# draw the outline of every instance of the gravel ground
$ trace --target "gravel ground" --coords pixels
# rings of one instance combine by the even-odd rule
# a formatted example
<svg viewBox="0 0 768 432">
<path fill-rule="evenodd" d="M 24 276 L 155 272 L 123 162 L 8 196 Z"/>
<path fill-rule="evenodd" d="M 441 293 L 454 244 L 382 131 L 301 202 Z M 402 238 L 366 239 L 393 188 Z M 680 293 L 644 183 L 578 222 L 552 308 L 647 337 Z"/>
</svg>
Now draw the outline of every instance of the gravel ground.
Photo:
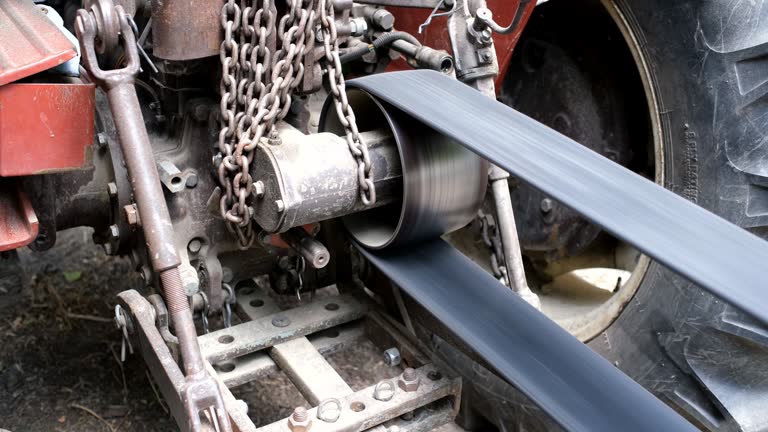
<svg viewBox="0 0 768 432">
<path fill-rule="evenodd" d="M 107 257 L 91 240 L 89 230 L 78 229 L 60 233 L 56 247 L 43 253 L 34 253 L 26 249 L 19 252 L 26 282 L 20 291 L 15 283 L 0 285 L 0 428 L 16 432 L 61 431 L 168 431 L 176 429 L 164 403 L 154 390 L 142 360 L 137 355 L 129 356 L 125 363 L 120 362 L 120 337 L 112 321 L 115 295 L 123 290 L 142 287 L 127 259 Z M 235 395 L 249 403 L 249 414 L 257 425 L 274 421 L 288 415 L 295 406 L 308 404 L 281 372 L 266 380 L 234 389 Z M 327 357 L 330 362 L 353 389 L 358 390 L 384 378 L 395 376 L 399 371 L 385 366 L 373 344 L 365 343 Z M 7 261 L 0 260 L 0 274 L 13 272 Z"/>
</svg>

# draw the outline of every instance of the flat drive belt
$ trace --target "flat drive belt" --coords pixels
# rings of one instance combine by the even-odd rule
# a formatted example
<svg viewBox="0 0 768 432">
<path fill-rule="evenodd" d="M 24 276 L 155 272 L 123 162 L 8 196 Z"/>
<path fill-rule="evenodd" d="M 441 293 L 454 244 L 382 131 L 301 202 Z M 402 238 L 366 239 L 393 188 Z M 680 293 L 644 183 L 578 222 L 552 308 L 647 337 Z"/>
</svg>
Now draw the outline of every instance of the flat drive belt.
<svg viewBox="0 0 768 432">
<path fill-rule="evenodd" d="M 360 88 L 432 127 L 580 213 L 598 225 L 721 298 L 746 311 L 762 322 L 768 324 L 768 295 L 766 267 L 768 263 L 768 243 L 581 145 L 548 127 L 436 71 L 422 70 L 371 75 L 350 81 L 349 86 Z"/>
<path fill-rule="evenodd" d="M 348 83 L 365 91 L 429 125 L 577 211 L 605 229 L 717 295 L 749 312 L 764 323 L 768 323 L 768 292 L 765 288 L 764 266 L 768 261 L 768 244 L 758 238 L 582 146 L 568 138 L 450 78 L 429 70 L 371 75 Z M 511 292 L 487 273 L 440 239 L 396 250 L 362 251 L 368 259 L 438 318 L 502 376 L 530 398 L 568 431 L 683 431 L 696 430 L 656 398 Z"/>
<path fill-rule="evenodd" d="M 697 431 L 694 427 L 615 367 L 528 304 L 485 271 L 440 238 L 418 245 L 395 250 L 387 249 L 380 251 L 360 250 L 369 260 L 449 328 L 502 376 L 538 405 L 568 431 L 599 432 Z"/>
</svg>

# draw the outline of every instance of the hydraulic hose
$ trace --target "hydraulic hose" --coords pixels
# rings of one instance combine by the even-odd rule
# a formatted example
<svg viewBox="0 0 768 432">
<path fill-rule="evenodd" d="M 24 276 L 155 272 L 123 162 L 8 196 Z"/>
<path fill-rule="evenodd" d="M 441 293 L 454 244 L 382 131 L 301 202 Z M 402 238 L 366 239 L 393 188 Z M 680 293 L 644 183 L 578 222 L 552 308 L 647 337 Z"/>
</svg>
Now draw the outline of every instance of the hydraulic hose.
<svg viewBox="0 0 768 432">
<path fill-rule="evenodd" d="M 413 36 L 407 32 L 397 31 L 384 33 L 371 43 L 366 45 L 354 48 L 341 55 L 339 59 L 342 64 L 357 60 L 361 58 L 368 53 L 389 45 L 398 40 L 404 40 L 416 46 L 421 46 L 421 43 Z"/>
</svg>

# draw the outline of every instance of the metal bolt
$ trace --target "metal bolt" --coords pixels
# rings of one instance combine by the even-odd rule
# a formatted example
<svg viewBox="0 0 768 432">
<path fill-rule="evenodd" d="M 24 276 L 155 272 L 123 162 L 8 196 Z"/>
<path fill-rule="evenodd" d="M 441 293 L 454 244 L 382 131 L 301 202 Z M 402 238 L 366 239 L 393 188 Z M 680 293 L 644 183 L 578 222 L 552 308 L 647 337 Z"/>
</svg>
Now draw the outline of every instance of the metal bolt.
<svg viewBox="0 0 768 432">
<path fill-rule="evenodd" d="M 123 208 L 127 223 L 131 226 L 140 226 L 140 218 L 136 204 L 128 204 Z"/>
<path fill-rule="evenodd" d="M 106 146 L 108 144 L 108 140 L 106 135 L 105 134 L 100 132 L 99 134 L 98 132 L 96 136 L 97 140 L 97 144 L 98 148 L 102 148 Z"/>
<path fill-rule="evenodd" d="M 116 225 L 110 225 L 108 229 L 109 231 L 109 236 L 110 240 L 118 240 L 120 236 L 120 231 L 118 226 Z"/>
<path fill-rule="evenodd" d="M 186 177 L 185 184 L 187 188 L 194 188 L 197 186 L 198 182 L 198 177 L 196 173 L 192 172 Z"/>
<path fill-rule="evenodd" d="M 341 404 L 339 400 L 335 398 L 330 398 L 322 401 L 319 405 L 317 409 L 317 418 L 325 422 L 331 423 L 336 422 L 339 418 L 341 414 L 342 408 Z"/>
<path fill-rule="evenodd" d="M 400 376 L 398 382 L 398 386 L 404 391 L 408 392 L 412 392 L 417 391 L 420 384 L 420 378 L 414 369 L 410 368 L 406 368 Z"/>
<path fill-rule="evenodd" d="M 276 200 L 275 203 L 278 213 L 282 213 L 285 209 L 284 203 L 283 200 Z"/>
<path fill-rule="evenodd" d="M 254 193 L 256 197 L 260 199 L 264 197 L 265 191 L 265 187 L 264 182 L 260 180 L 254 183 Z"/>
<path fill-rule="evenodd" d="M 389 366 L 398 366 L 401 362 L 401 354 L 397 348 L 393 347 L 388 349 L 384 351 L 384 362 Z"/>
<path fill-rule="evenodd" d="M 395 21 L 394 15 L 390 12 L 384 9 L 376 9 L 373 13 L 371 17 L 372 20 L 375 25 L 384 30 L 390 30 L 393 28 Z"/>
<path fill-rule="evenodd" d="M 116 197 L 118 193 L 118 189 L 116 183 L 110 181 L 107 185 L 107 190 L 110 197 Z"/>
<path fill-rule="evenodd" d="M 553 207 L 553 203 L 551 199 L 547 198 L 546 198 L 541 201 L 540 208 L 541 211 L 546 214 L 552 211 Z"/>
<path fill-rule="evenodd" d="M 282 142 L 277 130 L 273 129 L 270 133 L 268 137 L 268 143 L 275 146 L 280 145 Z"/>
<path fill-rule="evenodd" d="M 288 419 L 289 427 L 293 432 L 303 432 L 309 430 L 311 426 L 311 420 L 308 411 L 303 407 L 296 407 L 293 412 L 292 416 Z"/>
<path fill-rule="evenodd" d="M 271 322 L 273 326 L 277 327 L 282 328 L 289 326 L 291 322 L 289 318 L 283 315 L 281 315 L 273 318 Z"/>
<path fill-rule="evenodd" d="M 202 242 L 199 239 L 195 238 L 189 242 L 188 247 L 189 252 L 196 254 L 200 251 L 202 246 Z"/>
</svg>

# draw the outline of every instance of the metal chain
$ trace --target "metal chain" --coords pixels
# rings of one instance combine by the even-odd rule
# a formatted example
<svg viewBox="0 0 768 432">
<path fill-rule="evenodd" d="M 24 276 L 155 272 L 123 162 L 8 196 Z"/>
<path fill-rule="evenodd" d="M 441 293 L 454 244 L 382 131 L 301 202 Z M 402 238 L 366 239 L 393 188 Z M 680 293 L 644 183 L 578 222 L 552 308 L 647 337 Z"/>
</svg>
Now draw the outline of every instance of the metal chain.
<svg viewBox="0 0 768 432">
<path fill-rule="evenodd" d="M 332 0 L 318 0 L 322 37 L 327 65 L 327 72 L 336 110 L 338 117 L 346 132 L 346 138 L 350 151 L 358 164 L 358 180 L 361 200 L 366 207 L 376 202 L 376 194 L 368 149 L 361 137 L 357 127 L 355 115 L 348 101 L 345 88 L 345 82 L 339 57 L 339 45 L 337 31 L 335 24 L 335 12 Z"/>
<path fill-rule="evenodd" d="M 293 91 L 301 84 L 304 76 L 304 57 L 314 45 L 316 15 L 320 15 L 327 69 L 337 112 L 346 132 L 347 145 L 358 163 L 358 177 L 361 201 L 367 206 L 375 203 L 376 197 L 368 151 L 359 134 L 354 113 L 347 100 L 339 55 L 339 48 L 333 3 L 327 0 L 286 0 L 286 13 L 277 21 L 274 0 L 241 0 L 239 5 L 233 0 L 227 0 L 221 11 L 221 22 L 225 37 L 220 48 L 222 75 L 220 87 L 221 128 L 218 144 L 219 153 L 214 160 L 222 193 L 219 204 L 221 216 L 228 222 L 227 227 L 238 237 L 241 248 L 249 248 L 258 236 L 251 217 L 254 210 L 247 204 L 254 190 L 250 169 L 254 151 L 260 140 L 277 137 L 276 123 L 284 118 L 290 110 Z M 276 51 L 276 38 L 282 43 Z"/>
<path fill-rule="evenodd" d="M 481 210 L 478 214 L 477 218 L 480 224 L 482 240 L 491 253 L 490 260 L 491 269 L 495 277 L 505 286 L 509 286 L 507 270 L 503 260 L 503 252 L 500 234 L 495 220 L 491 214 L 486 214 Z"/>
<path fill-rule="evenodd" d="M 221 21 L 225 36 L 220 48 L 220 58 L 222 67 L 221 94 L 221 130 L 219 136 L 219 154 L 216 159 L 219 184 L 223 191 L 219 205 L 221 214 L 237 237 L 242 248 L 251 247 L 257 236 L 251 216 L 253 211 L 248 202 L 254 189 L 250 169 L 255 148 L 263 138 L 276 136 L 275 124 L 287 115 L 291 104 L 291 92 L 302 82 L 307 38 L 312 36 L 316 12 L 314 0 L 286 0 L 287 10 L 277 25 L 273 0 L 243 0 L 239 6 L 232 0 L 227 0 L 222 9 Z M 274 52 L 275 36 L 282 41 L 280 51 Z"/>
</svg>

